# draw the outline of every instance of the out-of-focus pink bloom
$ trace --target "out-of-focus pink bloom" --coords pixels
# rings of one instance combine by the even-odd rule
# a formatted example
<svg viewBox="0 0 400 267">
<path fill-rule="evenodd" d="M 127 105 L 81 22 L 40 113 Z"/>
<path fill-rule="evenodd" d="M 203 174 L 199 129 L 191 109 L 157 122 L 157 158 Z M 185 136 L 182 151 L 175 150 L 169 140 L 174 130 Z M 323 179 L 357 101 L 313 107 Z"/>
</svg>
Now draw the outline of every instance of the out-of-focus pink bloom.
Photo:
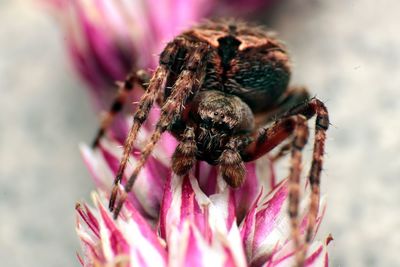
<svg viewBox="0 0 400 267">
<path fill-rule="evenodd" d="M 246 13 L 253 11 L 271 1 L 254 0 L 250 1 L 239 0 L 231 1 L 201 0 L 120 0 L 111 1 L 105 0 L 41 0 L 52 8 L 64 31 L 67 48 L 75 68 L 80 76 L 86 81 L 99 106 L 104 108 L 104 100 L 109 98 L 115 91 L 114 81 L 123 80 L 133 68 L 152 69 L 156 66 L 158 55 L 166 43 L 174 38 L 179 33 L 207 16 L 217 15 L 222 16 L 233 16 L 239 12 Z"/>
<path fill-rule="evenodd" d="M 159 146 L 138 177 L 118 220 L 114 221 L 110 213 L 103 205 L 107 202 L 113 179 L 116 173 L 122 151 L 121 142 L 116 139 L 105 139 L 101 141 L 99 150 L 93 151 L 85 145 L 81 148 L 84 159 L 100 193 L 94 195 L 95 208 L 90 208 L 83 204 L 77 206 L 78 218 L 77 229 L 83 248 L 83 256 L 78 256 L 83 266 L 113 266 L 119 264 L 123 266 L 292 266 L 296 257 L 290 235 L 289 217 L 287 213 L 288 191 L 286 179 L 277 184 L 270 183 L 274 170 L 260 172 L 260 167 L 269 164 L 268 157 L 261 162 L 247 164 L 247 174 L 244 186 L 236 190 L 229 187 L 217 173 L 217 168 L 200 162 L 188 177 L 180 177 L 170 172 L 170 160 L 175 142 L 171 136 L 165 135 Z M 306 261 L 306 266 L 328 266 L 327 242 L 316 242 L 310 247 Z M 303 236 L 307 223 L 306 216 L 308 197 L 304 196 L 300 209 L 301 232 Z M 138 146 L 129 159 L 131 163 L 126 173 L 130 172 L 137 159 Z M 322 201 L 317 221 L 318 226 L 326 209 Z M 139 137 L 138 144 L 142 143 L 146 135 L 146 127 Z M 125 176 L 122 183 L 127 182 Z"/>
<path fill-rule="evenodd" d="M 257 13 L 261 10 L 261 11 L 266 7 L 271 4 L 279 1 L 273 0 L 220 0 L 218 3 L 220 8 L 217 8 L 217 11 L 221 12 L 224 15 L 229 14 L 232 16 L 243 16 L 247 17 L 250 15 L 255 13 L 255 11 L 259 11 Z"/>
</svg>

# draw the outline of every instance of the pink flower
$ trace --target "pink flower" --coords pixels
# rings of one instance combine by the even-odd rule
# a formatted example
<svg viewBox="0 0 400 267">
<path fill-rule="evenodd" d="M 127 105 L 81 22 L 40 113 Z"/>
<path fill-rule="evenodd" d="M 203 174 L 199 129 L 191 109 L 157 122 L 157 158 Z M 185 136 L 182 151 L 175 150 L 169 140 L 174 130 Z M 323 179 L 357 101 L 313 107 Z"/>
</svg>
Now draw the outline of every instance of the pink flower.
<svg viewBox="0 0 400 267">
<path fill-rule="evenodd" d="M 169 161 L 175 142 L 171 136 L 165 135 L 156 151 L 140 174 L 126 202 L 118 220 L 114 221 L 109 211 L 105 208 L 122 151 L 121 142 L 113 139 L 103 139 L 98 150 L 93 151 L 86 146 L 82 146 L 82 154 L 98 189 L 98 193 L 93 196 L 95 207 L 90 209 L 86 204 L 77 205 L 78 218 L 77 223 L 77 231 L 82 243 L 83 253 L 79 258 L 83 266 L 293 266 L 295 258 L 293 243 L 290 236 L 290 225 L 287 210 L 288 195 L 287 180 L 274 184 L 274 172 L 268 158 L 247 165 L 247 176 L 244 186 L 236 190 L 229 187 L 217 173 L 217 168 L 200 162 L 190 176 L 180 177 L 171 173 Z M 328 266 L 327 240 L 323 242 L 315 241 L 309 249 L 305 266 Z M 307 225 L 306 214 L 308 197 L 304 196 L 301 206 L 300 218 L 303 233 Z M 317 221 L 317 226 L 321 222 L 325 209 L 324 201 L 322 201 Z M 137 156 L 133 151 L 130 161 L 134 167 Z M 260 169 L 266 166 L 270 166 L 267 171 Z M 142 141 L 146 135 L 145 130 L 141 137 Z"/>
<path fill-rule="evenodd" d="M 185 29 L 209 15 L 228 16 L 240 13 L 245 14 L 255 10 L 272 1 L 253 0 L 249 1 L 240 0 L 230 1 L 202 0 L 118 0 L 114 1 L 100 0 L 41 0 L 50 7 L 63 28 L 66 44 L 70 57 L 77 72 L 86 83 L 100 108 L 106 108 L 103 103 L 115 93 L 115 81 L 124 80 L 127 74 L 133 69 L 142 69 L 155 68 L 157 61 L 157 56 L 168 41 Z"/>
<path fill-rule="evenodd" d="M 257 162 L 246 164 L 247 174 L 245 185 L 236 190 L 231 189 L 217 174 L 217 169 L 201 161 L 189 176 L 179 177 L 171 173 L 170 159 L 177 142 L 166 133 L 138 177 L 118 220 L 113 220 L 109 211 L 105 208 L 122 153 L 122 146 L 130 124 L 119 118 L 117 127 L 113 127 L 107 139 L 102 140 L 98 149 L 94 151 L 82 145 L 83 157 L 94 179 L 98 193 L 93 194 L 94 208 L 82 203 L 77 205 L 77 232 L 84 250 L 79 256 L 82 266 L 292 266 L 295 259 L 294 247 L 290 235 L 290 226 L 287 212 L 288 192 L 286 179 L 276 184 L 272 164 L 267 158 Z M 104 107 L 103 100 L 109 97 L 109 89 L 115 81 L 124 79 L 127 73 L 134 68 L 155 68 L 157 56 L 166 42 L 184 29 L 210 14 L 226 15 L 228 7 L 231 14 L 253 10 L 261 6 L 265 1 L 256 0 L 250 1 L 179 0 L 149 1 L 119 0 L 114 1 L 96 0 L 42 0 L 51 3 L 64 29 L 67 47 L 73 63 L 79 74 L 87 83 L 100 107 Z M 324 242 L 314 242 L 308 251 L 305 266 L 328 266 L 327 245 L 329 239 Z M 159 115 L 153 108 L 150 118 L 144 124 L 137 140 L 139 144 L 144 140 Z M 303 236 L 307 223 L 306 216 L 307 196 L 301 206 L 300 219 Z M 138 155 L 140 144 L 132 153 L 126 173 L 131 172 Z M 321 222 L 325 208 L 322 201 L 317 222 Z M 127 182 L 124 176 L 122 184 Z"/>
</svg>

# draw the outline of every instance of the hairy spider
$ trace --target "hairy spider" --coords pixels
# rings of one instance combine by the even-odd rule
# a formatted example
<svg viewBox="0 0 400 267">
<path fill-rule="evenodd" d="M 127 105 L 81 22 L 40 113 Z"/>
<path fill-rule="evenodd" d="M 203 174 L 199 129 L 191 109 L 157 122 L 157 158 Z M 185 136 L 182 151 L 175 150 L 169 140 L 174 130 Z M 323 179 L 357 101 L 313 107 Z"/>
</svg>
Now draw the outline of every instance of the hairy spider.
<svg viewBox="0 0 400 267">
<path fill-rule="evenodd" d="M 283 44 L 262 28 L 251 26 L 243 22 L 231 20 L 207 21 L 187 30 L 168 43 L 159 58 L 159 65 L 150 79 L 143 71 L 131 74 L 123 84 L 106 120 L 104 120 L 94 143 L 96 145 L 115 114 L 120 111 L 128 93 L 133 87 L 133 83 L 148 84 L 147 88 L 140 101 L 133 119 L 133 124 L 128 136 L 110 200 L 109 207 L 116 219 L 127 195 L 131 190 L 137 176 L 163 133 L 168 130 L 180 141 L 172 157 L 172 170 L 179 175 L 187 175 L 197 160 L 205 161 L 213 165 L 218 165 L 223 178 L 231 187 L 236 188 L 243 184 L 245 176 L 244 162 L 256 160 L 286 140 L 291 136 L 291 166 L 289 178 L 289 212 L 291 220 L 292 233 L 298 253 L 297 264 L 303 265 L 307 247 L 311 240 L 319 205 L 320 179 L 326 134 L 329 124 L 328 112 L 323 103 L 315 98 L 310 99 L 306 89 L 297 87 L 289 87 L 290 67 L 288 55 Z M 302 150 L 308 140 L 308 129 L 306 121 L 316 114 L 315 137 L 311 167 L 308 179 L 311 186 L 311 200 L 308 218 L 309 222 L 304 245 L 300 242 L 298 215 Z M 157 101 L 161 108 L 161 114 L 149 141 L 141 152 L 141 156 L 116 205 L 118 187 L 138 132 L 142 124 L 147 118 L 152 105 Z"/>
</svg>

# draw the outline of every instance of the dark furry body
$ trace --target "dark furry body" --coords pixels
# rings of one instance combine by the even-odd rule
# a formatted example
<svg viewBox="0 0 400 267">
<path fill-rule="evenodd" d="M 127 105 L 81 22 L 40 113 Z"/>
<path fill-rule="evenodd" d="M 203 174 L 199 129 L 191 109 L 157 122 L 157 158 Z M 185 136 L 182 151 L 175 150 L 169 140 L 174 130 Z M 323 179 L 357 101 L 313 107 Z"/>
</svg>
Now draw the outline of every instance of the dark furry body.
<svg viewBox="0 0 400 267">
<path fill-rule="evenodd" d="M 178 117 L 169 130 L 180 140 L 186 125 L 194 125 L 195 129 L 196 142 L 197 146 L 196 158 L 214 165 L 220 164 L 218 160 L 227 143 L 232 136 L 251 134 L 255 128 L 254 121 L 254 115 L 271 110 L 277 107 L 278 101 L 287 88 L 290 75 L 289 60 L 282 44 L 261 28 L 251 27 L 244 23 L 224 24 L 207 23 L 186 32 L 176 38 L 198 45 L 202 44 L 209 47 L 206 63 L 205 73 L 199 94 L 194 96 L 195 100 L 185 107 L 186 116 Z M 203 117 L 198 114 L 205 111 L 218 111 L 222 116 L 226 116 L 235 121 L 230 127 L 215 116 Z M 171 75 L 167 82 L 171 87 L 176 79 L 176 74 L 180 73 L 183 61 L 179 61 L 173 63 Z M 186 47 L 180 47 L 178 54 L 184 56 Z M 170 93 L 167 89 L 165 96 L 167 98 Z M 230 112 L 238 114 L 226 114 Z"/>
</svg>

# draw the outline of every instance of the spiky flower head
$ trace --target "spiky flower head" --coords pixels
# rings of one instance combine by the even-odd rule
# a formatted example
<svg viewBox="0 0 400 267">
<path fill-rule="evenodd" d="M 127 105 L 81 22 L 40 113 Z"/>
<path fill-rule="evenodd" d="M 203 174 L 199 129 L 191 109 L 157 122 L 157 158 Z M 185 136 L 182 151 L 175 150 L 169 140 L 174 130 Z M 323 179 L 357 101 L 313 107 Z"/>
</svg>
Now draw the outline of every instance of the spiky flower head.
<svg viewBox="0 0 400 267">
<path fill-rule="evenodd" d="M 77 204 L 77 231 L 82 243 L 83 253 L 79 258 L 83 266 L 293 266 L 295 259 L 295 251 L 290 235 L 290 223 L 287 211 L 288 199 L 288 183 L 286 178 L 277 184 L 272 183 L 274 173 L 268 157 L 256 163 L 247 163 L 246 183 L 236 191 L 230 188 L 217 173 L 217 168 L 200 162 L 189 176 L 179 177 L 170 171 L 168 159 L 171 152 L 160 146 L 158 152 L 150 160 L 139 176 L 118 220 L 113 220 L 111 215 L 104 205 L 108 200 L 112 180 L 117 171 L 118 160 L 122 153 L 117 140 L 102 140 L 98 152 L 82 145 L 82 154 L 98 188 L 98 193 L 93 193 L 94 209 L 84 204 Z M 315 241 L 309 249 L 305 266 L 328 266 L 327 245 L 329 238 L 324 242 Z M 303 236 L 307 225 L 306 212 L 307 200 L 306 196 L 301 204 L 300 222 L 302 220 L 301 232 Z M 326 209 L 322 200 L 317 221 L 318 226 Z M 166 147 L 171 146 L 172 137 L 166 135 L 161 143 Z M 134 152 L 130 160 L 133 166 L 137 158 Z M 265 170 L 265 164 L 269 165 L 269 170 Z"/>
</svg>

